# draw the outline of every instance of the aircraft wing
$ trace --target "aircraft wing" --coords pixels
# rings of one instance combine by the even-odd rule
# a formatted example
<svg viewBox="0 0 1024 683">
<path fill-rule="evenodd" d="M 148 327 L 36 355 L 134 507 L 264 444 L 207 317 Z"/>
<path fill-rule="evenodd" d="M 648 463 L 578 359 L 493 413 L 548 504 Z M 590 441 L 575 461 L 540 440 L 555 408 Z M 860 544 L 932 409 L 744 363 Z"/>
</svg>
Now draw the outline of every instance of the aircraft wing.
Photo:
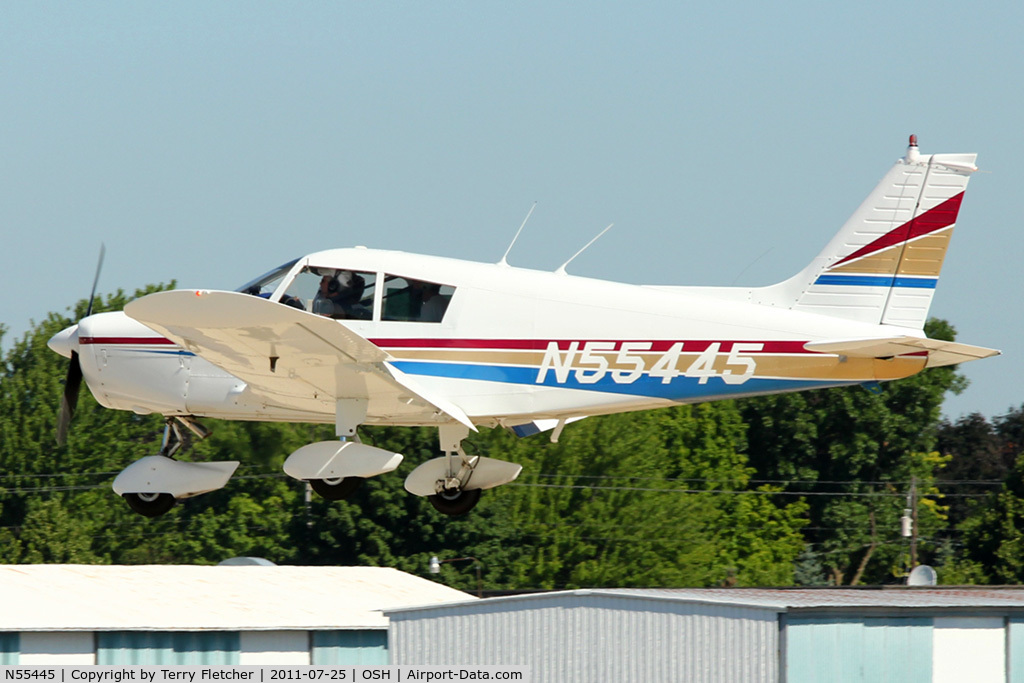
<svg viewBox="0 0 1024 683">
<path fill-rule="evenodd" d="M 954 342 L 907 336 L 885 338 L 870 338 L 816 341 L 805 344 L 804 348 L 810 351 L 834 354 L 858 358 L 888 358 L 902 355 L 928 353 L 928 361 L 925 367 L 940 367 L 998 355 L 1002 352 L 997 350 Z"/>
<path fill-rule="evenodd" d="M 390 355 L 337 320 L 316 315 L 258 297 L 236 292 L 195 290 L 176 290 L 148 295 L 127 304 L 125 313 L 183 347 L 246 382 L 250 393 L 269 405 L 287 410 L 334 413 L 335 399 L 352 398 L 368 400 L 368 418 L 387 418 L 390 423 L 420 424 L 454 419 L 476 430 L 463 410 L 444 397 L 433 395 L 389 363 Z"/>
</svg>

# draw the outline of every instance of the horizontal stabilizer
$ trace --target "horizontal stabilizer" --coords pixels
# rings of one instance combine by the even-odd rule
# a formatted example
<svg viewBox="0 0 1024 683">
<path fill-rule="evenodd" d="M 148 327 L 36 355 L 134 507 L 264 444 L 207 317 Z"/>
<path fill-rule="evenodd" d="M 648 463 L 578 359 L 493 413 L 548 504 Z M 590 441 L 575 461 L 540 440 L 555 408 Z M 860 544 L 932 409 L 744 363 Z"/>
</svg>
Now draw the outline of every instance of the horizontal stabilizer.
<svg viewBox="0 0 1024 683">
<path fill-rule="evenodd" d="M 1000 351 L 983 347 L 974 346 L 955 342 L 907 336 L 885 338 L 868 338 L 809 342 L 803 346 L 808 351 L 841 355 L 857 358 L 889 358 L 902 355 L 928 353 L 927 367 L 939 367 L 1000 355 Z"/>
</svg>

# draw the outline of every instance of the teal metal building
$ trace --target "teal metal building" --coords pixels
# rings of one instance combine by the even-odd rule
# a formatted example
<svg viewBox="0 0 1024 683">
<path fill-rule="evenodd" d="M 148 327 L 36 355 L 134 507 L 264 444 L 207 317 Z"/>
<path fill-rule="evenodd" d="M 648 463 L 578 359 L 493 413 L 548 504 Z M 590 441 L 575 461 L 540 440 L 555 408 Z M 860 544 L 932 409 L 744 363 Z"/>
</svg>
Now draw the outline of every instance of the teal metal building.
<svg viewBox="0 0 1024 683">
<path fill-rule="evenodd" d="M 380 665 L 390 661 L 385 608 L 476 600 L 472 596 L 397 570 L 375 567 L 27 565 L 0 565 L 0 664 L 329 664 Z"/>
<path fill-rule="evenodd" d="M 762 589 L 582 590 L 525 595 L 452 604 L 387 610 L 392 664 L 448 665 L 495 664 L 531 666 L 533 681 L 641 680 L 645 681 L 818 683 L 879 682 L 919 683 L 932 682 L 1024 683 L 1024 588 L 887 587 L 883 588 Z"/>
</svg>

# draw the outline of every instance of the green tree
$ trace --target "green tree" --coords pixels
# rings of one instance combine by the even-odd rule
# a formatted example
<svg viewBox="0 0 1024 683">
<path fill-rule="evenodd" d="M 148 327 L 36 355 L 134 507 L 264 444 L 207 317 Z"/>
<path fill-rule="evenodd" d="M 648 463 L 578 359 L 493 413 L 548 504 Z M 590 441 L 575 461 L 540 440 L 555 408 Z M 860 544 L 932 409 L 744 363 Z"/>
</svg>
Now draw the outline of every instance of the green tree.
<svg viewBox="0 0 1024 683">
<path fill-rule="evenodd" d="M 942 402 L 946 391 L 960 392 L 965 383 L 952 366 L 927 370 L 909 378 L 884 384 L 877 392 L 851 387 L 747 399 L 741 402 L 741 412 L 748 426 L 749 456 L 759 478 L 772 481 L 787 491 L 807 491 L 810 521 L 806 539 L 827 569 L 833 583 L 892 581 L 894 571 L 898 572 L 903 543 L 898 534 L 902 499 L 908 491 L 911 470 L 930 481 L 940 461 L 916 455 L 934 452 Z M 931 338 L 953 340 L 956 331 L 944 321 L 930 320 L 925 330 Z M 935 546 L 922 548 L 927 552 L 934 551 Z"/>
<path fill-rule="evenodd" d="M 976 506 L 969 517 L 960 527 L 964 549 L 964 555 L 950 563 L 948 570 L 952 575 L 966 582 L 1016 584 L 1024 583 L 1024 455 L 1018 459 L 1012 472 L 999 492 L 990 495 L 983 505 Z"/>
<path fill-rule="evenodd" d="M 509 587 L 650 586 L 786 583 L 792 580 L 792 560 L 801 550 L 802 503 L 778 505 L 767 492 L 750 492 L 748 485 L 751 471 L 743 454 L 743 426 L 733 403 L 727 402 L 587 419 L 567 428 L 558 444 L 545 444 L 540 437 L 516 441 L 503 432 L 490 432 L 490 453 L 525 464 L 520 480 L 495 492 L 493 503 L 503 523 L 491 525 L 505 539 L 513 539 L 522 552 L 508 578 Z"/>
</svg>

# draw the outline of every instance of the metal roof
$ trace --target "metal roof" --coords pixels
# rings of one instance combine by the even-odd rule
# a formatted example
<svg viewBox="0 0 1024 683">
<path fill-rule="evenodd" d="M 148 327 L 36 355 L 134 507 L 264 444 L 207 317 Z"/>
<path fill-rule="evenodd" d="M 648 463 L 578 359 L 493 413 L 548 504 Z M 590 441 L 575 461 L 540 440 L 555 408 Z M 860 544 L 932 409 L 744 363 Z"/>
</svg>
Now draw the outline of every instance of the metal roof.
<svg viewBox="0 0 1024 683">
<path fill-rule="evenodd" d="M 0 565 L 0 631 L 129 630 L 282 630 L 385 629 L 389 623 L 381 610 L 414 605 L 473 601 L 477 598 L 444 585 L 390 568 L 368 567 L 122 565 Z"/>
<path fill-rule="evenodd" d="M 524 594 L 487 599 L 483 602 L 391 608 L 386 614 L 403 614 L 416 611 L 458 608 L 461 614 L 486 607 L 490 609 L 501 602 L 526 602 L 566 596 L 595 596 L 668 601 L 692 604 L 715 605 L 763 609 L 778 612 L 867 609 L 872 611 L 899 609 L 1007 610 L 1024 610 L 1024 587 L 967 587 L 963 586 L 929 587 L 888 586 L 856 588 L 694 588 L 668 589 L 588 589 Z"/>
<path fill-rule="evenodd" d="M 969 587 L 961 586 L 939 587 L 919 587 L 891 586 L 887 587 L 842 588 L 714 588 L 692 589 L 622 589 L 609 592 L 627 595 L 721 604 L 730 604 L 789 611 L 806 609 L 859 608 L 1012 608 L 1024 610 L 1024 587 Z"/>
</svg>

